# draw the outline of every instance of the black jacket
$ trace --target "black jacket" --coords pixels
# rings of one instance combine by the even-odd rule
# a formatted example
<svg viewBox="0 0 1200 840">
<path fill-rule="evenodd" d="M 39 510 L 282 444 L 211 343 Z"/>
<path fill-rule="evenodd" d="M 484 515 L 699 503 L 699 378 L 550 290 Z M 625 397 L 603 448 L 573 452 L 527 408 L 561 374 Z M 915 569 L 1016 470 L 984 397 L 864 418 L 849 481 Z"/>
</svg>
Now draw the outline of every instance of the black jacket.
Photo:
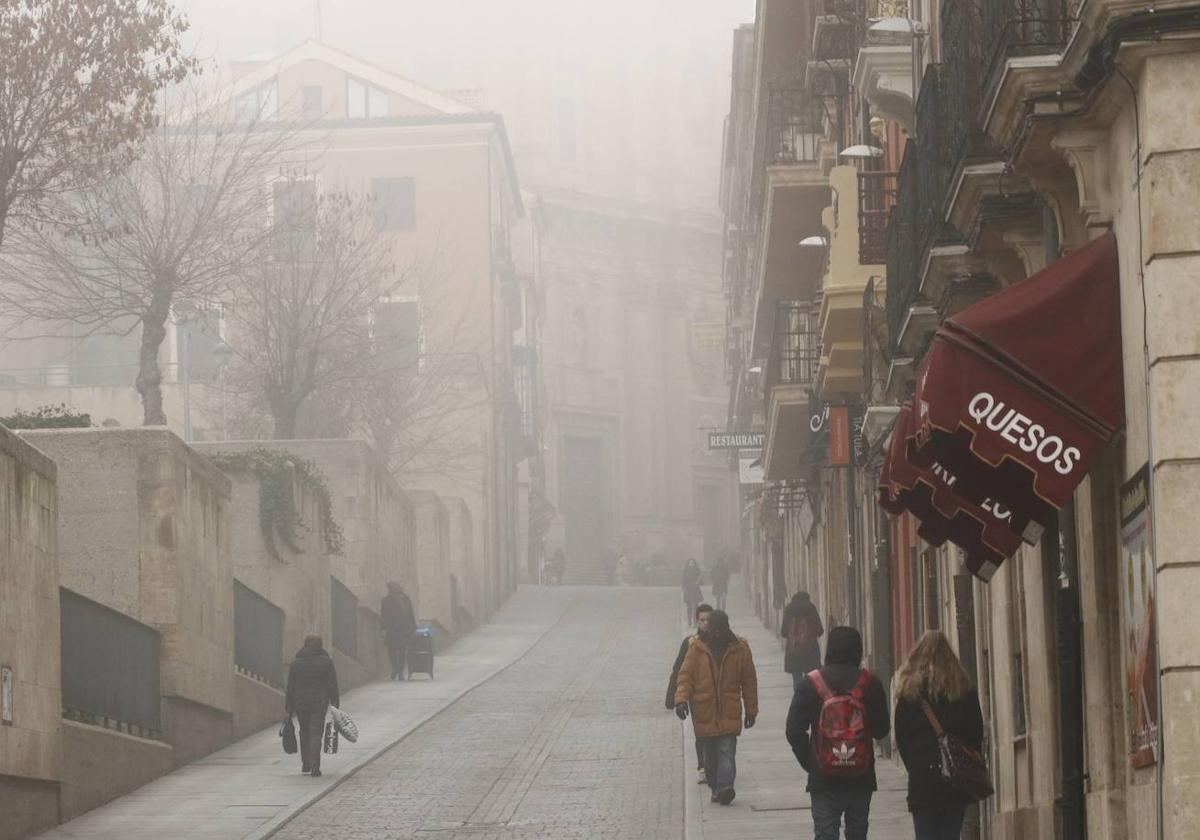
<svg viewBox="0 0 1200 840">
<path fill-rule="evenodd" d="M 950 787 L 941 779 L 940 758 L 936 736 L 922 709 L 919 701 L 899 699 L 895 709 L 895 735 L 897 746 L 908 773 L 908 804 L 910 811 L 937 806 L 949 799 L 965 802 L 970 801 Z M 951 701 L 941 698 L 930 703 L 943 729 L 947 732 L 955 735 L 970 747 L 982 752 L 983 722 L 978 696 L 973 689 L 960 699 Z"/>
<path fill-rule="evenodd" d="M 807 675 L 796 688 L 789 711 L 786 726 L 786 737 L 802 767 L 808 772 L 807 791 L 848 790 L 876 790 L 877 785 L 874 767 L 860 778 L 824 778 L 817 768 L 811 745 L 810 731 L 818 722 L 822 699 Z M 861 677 L 862 641 L 858 631 L 845 627 L 836 627 L 831 630 L 826 653 L 826 665 L 819 670 L 831 691 L 849 693 Z M 873 676 L 869 680 L 863 699 L 868 726 L 873 738 L 882 739 L 891 731 L 887 697 L 878 678 Z"/>
<path fill-rule="evenodd" d="M 341 701 L 334 664 L 329 654 L 322 648 L 303 647 L 297 654 L 289 669 L 285 700 L 285 711 L 290 714 L 302 710 L 320 709 L 327 704 L 338 706 Z"/>
<path fill-rule="evenodd" d="M 413 605 L 410 598 L 405 592 L 390 593 L 382 599 L 380 610 L 380 618 L 386 637 L 386 643 L 390 646 L 402 646 L 408 643 L 416 632 L 417 627 Z"/>
<path fill-rule="evenodd" d="M 676 692 L 679 671 L 686 656 L 688 649 L 697 637 L 694 633 L 686 637 L 681 643 L 676 660 L 675 659 L 669 679 L 665 703 L 666 708 L 670 709 L 674 708 L 674 699 Z"/>
<path fill-rule="evenodd" d="M 809 622 L 810 642 L 800 651 L 785 651 L 784 668 L 788 674 L 806 673 L 819 667 L 821 663 L 818 638 L 823 635 L 824 629 L 818 610 L 810 601 L 794 597 L 785 608 L 782 621 L 781 634 L 786 642 L 790 623 L 796 618 L 804 618 Z"/>
</svg>

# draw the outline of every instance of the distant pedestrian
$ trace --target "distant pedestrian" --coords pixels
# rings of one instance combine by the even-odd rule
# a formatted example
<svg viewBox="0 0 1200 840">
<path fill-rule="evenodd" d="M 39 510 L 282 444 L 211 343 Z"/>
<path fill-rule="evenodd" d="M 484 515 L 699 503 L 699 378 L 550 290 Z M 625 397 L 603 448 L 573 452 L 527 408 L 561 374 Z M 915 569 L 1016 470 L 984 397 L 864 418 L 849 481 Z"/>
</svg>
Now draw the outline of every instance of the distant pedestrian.
<svg viewBox="0 0 1200 840">
<path fill-rule="evenodd" d="M 414 608 L 411 600 L 399 582 L 394 581 L 387 584 L 388 594 L 381 600 L 380 617 L 390 661 L 392 674 L 391 679 L 403 681 L 406 677 L 407 653 L 413 642 L 417 626 Z"/>
<path fill-rule="evenodd" d="M 618 557 L 616 563 L 616 583 L 620 586 L 628 586 L 630 582 L 630 565 L 626 554 L 622 551 Z"/>
<path fill-rule="evenodd" d="M 701 584 L 701 571 L 697 562 L 694 558 L 689 558 L 683 570 L 681 584 L 686 613 L 690 622 L 694 622 L 695 609 L 703 599 Z"/>
<path fill-rule="evenodd" d="M 900 670 L 896 680 L 895 739 L 908 774 L 908 806 L 912 816 L 916 840 L 959 840 L 967 805 L 973 800 L 951 787 L 942 777 L 938 739 L 930 715 L 937 721 L 940 728 L 977 753 L 982 752 L 983 722 L 978 696 L 944 634 L 938 631 L 928 631 L 921 638 Z"/>
<path fill-rule="evenodd" d="M 723 559 L 718 559 L 710 572 L 710 577 L 713 597 L 716 608 L 722 610 L 726 610 L 726 598 L 728 590 L 728 584 L 730 577 L 730 571 Z"/>
<path fill-rule="evenodd" d="M 554 585 L 562 585 L 565 576 L 566 560 L 565 555 L 562 548 L 557 548 L 553 554 L 550 561 L 550 565 L 551 579 Z"/>
<path fill-rule="evenodd" d="M 702 603 L 696 608 L 695 617 L 697 632 L 692 633 L 685 637 L 681 644 L 670 674 L 666 696 L 665 707 L 669 710 L 674 709 L 679 671 L 684 661 L 688 650 L 698 637 L 699 633 L 707 629 L 709 617 L 714 608 L 708 604 Z M 706 783 L 703 737 L 695 736 L 695 742 L 697 759 L 698 783 Z"/>
<path fill-rule="evenodd" d="M 861 634 L 852 627 L 835 627 L 830 630 L 824 666 L 805 675 L 794 693 L 786 724 L 786 736 L 801 766 L 807 771 L 815 840 L 837 840 L 844 816 L 846 840 L 866 840 L 871 799 L 877 786 L 874 764 L 874 740 L 886 737 L 890 728 L 887 697 L 879 679 L 861 667 L 863 648 Z"/>
<path fill-rule="evenodd" d="M 728 806 L 735 797 L 737 737 L 743 729 L 753 727 L 758 713 L 757 677 L 750 647 L 745 639 L 733 635 L 726 612 L 716 610 L 709 615 L 707 626 L 690 645 L 680 668 L 674 701 L 676 714 L 684 720 L 691 711 L 695 736 L 703 739 L 706 780 L 711 792 L 711 801 Z"/>
<path fill-rule="evenodd" d="M 289 667 L 285 698 L 285 710 L 289 717 L 295 714 L 299 725 L 299 742 L 303 773 L 310 773 L 314 777 L 320 777 L 322 739 L 328 706 L 340 706 L 340 696 L 335 668 L 331 656 L 323 649 L 323 641 L 321 635 L 311 634 L 305 637 L 304 644 Z"/>
<path fill-rule="evenodd" d="M 799 591 L 793 597 L 783 613 L 781 633 L 785 641 L 784 670 L 792 675 L 794 689 L 798 688 L 800 682 L 806 674 L 820 666 L 820 648 L 818 639 L 823 635 L 824 628 L 818 611 L 807 592 Z"/>
</svg>

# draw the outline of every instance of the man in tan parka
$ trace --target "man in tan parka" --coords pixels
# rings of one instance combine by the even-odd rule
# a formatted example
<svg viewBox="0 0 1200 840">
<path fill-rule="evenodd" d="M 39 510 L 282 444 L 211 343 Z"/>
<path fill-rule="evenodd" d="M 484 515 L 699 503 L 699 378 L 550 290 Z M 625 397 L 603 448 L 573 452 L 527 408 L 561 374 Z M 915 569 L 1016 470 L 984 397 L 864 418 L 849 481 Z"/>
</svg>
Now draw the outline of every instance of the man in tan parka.
<svg viewBox="0 0 1200 840">
<path fill-rule="evenodd" d="M 736 774 L 736 741 L 743 727 L 753 727 L 758 712 L 757 679 L 751 650 L 746 640 L 731 633 L 727 612 L 717 610 L 710 613 L 708 626 L 689 648 L 679 672 L 675 697 L 675 710 L 680 719 L 686 719 L 690 705 L 695 735 L 704 743 L 706 779 L 712 792 L 712 801 L 728 806 L 735 797 L 734 783 Z"/>
</svg>

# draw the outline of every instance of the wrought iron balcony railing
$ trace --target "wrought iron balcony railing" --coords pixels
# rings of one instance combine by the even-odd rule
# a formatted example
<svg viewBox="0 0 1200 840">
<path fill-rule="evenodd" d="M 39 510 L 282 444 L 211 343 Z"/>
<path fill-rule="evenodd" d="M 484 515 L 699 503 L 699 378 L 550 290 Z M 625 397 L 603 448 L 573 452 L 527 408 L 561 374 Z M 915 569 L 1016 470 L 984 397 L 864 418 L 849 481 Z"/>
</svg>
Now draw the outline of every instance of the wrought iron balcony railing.
<svg viewBox="0 0 1200 840">
<path fill-rule="evenodd" d="M 885 262 L 887 251 L 886 232 L 889 214 L 896 202 L 898 187 L 897 179 L 898 173 L 893 171 L 860 171 L 858 175 L 859 185 L 858 195 L 859 249 L 859 263 L 863 265 L 878 264 Z"/>
<path fill-rule="evenodd" d="M 991 45 L 986 67 L 989 80 L 995 76 L 1001 63 L 1010 57 L 1055 52 L 1062 48 L 1068 41 L 1074 25 L 1073 8 L 1066 0 L 981 0 L 982 44 Z"/>
<path fill-rule="evenodd" d="M 803 86 L 797 83 L 786 85 L 772 84 L 768 91 L 767 165 L 786 165 L 818 161 L 823 135 L 822 113 L 819 100 L 812 98 Z"/>
<path fill-rule="evenodd" d="M 980 116 L 983 94 L 985 48 L 982 39 L 982 11 L 977 0 L 943 0 L 941 7 L 941 57 L 942 115 L 944 122 L 941 151 L 952 172 L 964 159 L 985 154 L 989 151 L 989 143 L 981 127 Z"/>
<path fill-rule="evenodd" d="M 919 292 L 918 261 L 922 252 L 918 242 L 918 214 L 917 187 L 921 165 L 921 150 L 916 142 L 909 142 L 897 177 L 898 191 L 897 202 L 890 212 L 886 233 L 886 303 L 888 331 L 893 349 L 897 343 L 906 313 Z"/>
<path fill-rule="evenodd" d="M 862 0 L 822 0 L 817 6 L 813 32 L 813 59 L 844 63 L 844 71 L 849 73 L 849 65 L 855 57 L 865 29 L 865 14 Z"/>
<path fill-rule="evenodd" d="M 776 303 L 775 322 L 767 382 L 768 386 L 781 385 L 812 385 L 815 381 L 820 356 L 820 340 L 815 327 L 816 316 L 813 303 L 798 301 L 780 301 Z"/>
</svg>

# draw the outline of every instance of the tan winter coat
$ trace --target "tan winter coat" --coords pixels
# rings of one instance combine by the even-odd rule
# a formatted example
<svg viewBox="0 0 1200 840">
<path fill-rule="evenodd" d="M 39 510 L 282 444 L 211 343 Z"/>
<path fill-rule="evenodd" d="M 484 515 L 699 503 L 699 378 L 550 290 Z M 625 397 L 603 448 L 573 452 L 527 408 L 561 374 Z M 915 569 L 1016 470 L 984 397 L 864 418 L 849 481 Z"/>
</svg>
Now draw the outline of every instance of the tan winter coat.
<svg viewBox="0 0 1200 840">
<path fill-rule="evenodd" d="M 744 638 L 738 637 L 726 650 L 720 662 L 716 661 L 712 651 L 704 641 L 697 639 L 689 648 L 679 672 L 675 700 L 675 704 L 690 703 L 695 734 L 699 737 L 711 737 L 741 734 L 744 714 L 758 716 L 757 678 L 750 647 Z"/>
</svg>

